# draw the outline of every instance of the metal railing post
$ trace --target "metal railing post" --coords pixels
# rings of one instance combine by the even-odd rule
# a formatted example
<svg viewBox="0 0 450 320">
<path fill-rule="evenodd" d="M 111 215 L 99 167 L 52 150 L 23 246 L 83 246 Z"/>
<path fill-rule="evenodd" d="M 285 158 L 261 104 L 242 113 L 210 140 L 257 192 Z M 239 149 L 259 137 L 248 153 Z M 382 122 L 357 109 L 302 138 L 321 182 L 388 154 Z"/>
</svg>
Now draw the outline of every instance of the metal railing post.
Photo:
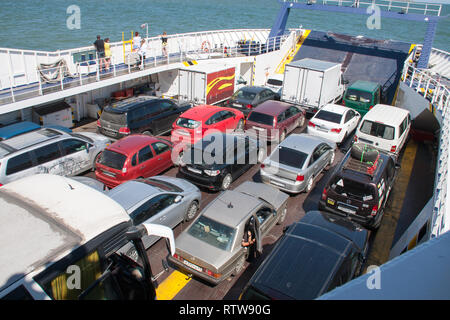
<svg viewBox="0 0 450 320">
<path fill-rule="evenodd" d="M 62 66 L 59 67 L 60 76 L 61 90 L 64 90 L 63 81 L 64 76 L 63 75 Z"/>
</svg>

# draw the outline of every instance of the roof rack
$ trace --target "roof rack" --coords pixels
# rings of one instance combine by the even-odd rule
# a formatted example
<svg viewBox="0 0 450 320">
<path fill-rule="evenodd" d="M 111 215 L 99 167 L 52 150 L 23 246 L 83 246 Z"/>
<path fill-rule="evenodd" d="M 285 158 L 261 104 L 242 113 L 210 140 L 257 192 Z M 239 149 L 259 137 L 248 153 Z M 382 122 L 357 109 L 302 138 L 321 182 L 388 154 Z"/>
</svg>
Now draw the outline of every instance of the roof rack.
<svg viewBox="0 0 450 320">
<path fill-rule="evenodd" d="M 363 162 L 357 159 L 356 159 L 350 155 L 343 167 L 344 170 L 349 170 L 364 174 L 370 177 L 371 178 L 373 178 L 375 172 L 378 167 L 382 162 L 383 161 L 380 157 L 379 154 L 373 163 L 371 162 Z"/>
</svg>

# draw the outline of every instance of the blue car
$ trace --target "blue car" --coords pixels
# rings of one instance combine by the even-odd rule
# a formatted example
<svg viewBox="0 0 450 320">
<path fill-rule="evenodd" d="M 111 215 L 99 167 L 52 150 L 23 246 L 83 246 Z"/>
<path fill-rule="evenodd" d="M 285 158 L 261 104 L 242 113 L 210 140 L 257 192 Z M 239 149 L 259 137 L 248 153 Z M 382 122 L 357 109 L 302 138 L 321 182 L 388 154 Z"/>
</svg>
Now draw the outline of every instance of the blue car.
<svg viewBox="0 0 450 320">
<path fill-rule="evenodd" d="M 36 130 L 41 128 L 41 126 L 35 123 L 28 121 L 24 121 L 16 123 L 0 128 L 0 141 L 3 140 L 11 138 L 18 135 L 26 133 L 31 131 Z M 52 128 L 62 130 L 66 132 L 71 132 L 73 131 L 69 128 L 63 127 L 64 126 L 52 125 L 47 125 L 43 127 L 50 128 Z"/>
</svg>

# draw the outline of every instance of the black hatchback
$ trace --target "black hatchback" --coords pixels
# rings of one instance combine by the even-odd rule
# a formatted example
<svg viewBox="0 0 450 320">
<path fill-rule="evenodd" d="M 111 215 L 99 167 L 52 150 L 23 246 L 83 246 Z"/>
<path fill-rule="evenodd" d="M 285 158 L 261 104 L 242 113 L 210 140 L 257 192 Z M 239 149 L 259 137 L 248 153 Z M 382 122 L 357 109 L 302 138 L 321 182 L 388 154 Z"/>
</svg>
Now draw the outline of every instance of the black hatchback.
<svg viewBox="0 0 450 320">
<path fill-rule="evenodd" d="M 369 232 L 365 229 L 347 219 L 339 217 L 320 211 L 309 211 L 301 220 L 290 225 L 285 233 L 270 253 L 262 263 L 244 288 L 240 300 L 312 300 L 333 289 L 351 280 L 359 275 L 365 262 L 368 248 Z"/>
<path fill-rule="evenodd" d="M 268 100 L 280 100 L 279 94 L 266 87 L 258 86 L 245 86 L 236 91 L 230 98 L 226 101 L 225 106 L 237 109 L 243 112 L 246 117 L 253 108 L 262 103 Z"/>
<path fill-rule="evenodd" d="M 328 211 L 338 215 L 347 217 L 359 223 L 367 228 L 374 229 L 379 228 L 384 212 L 385 206 L 395 181 L 398 172 L 399 166 L 395 161 L 393 157 L 371 146 L 356 142 L 344 157 L 331 176 L 324 189 L 319 204 L 319 209 Z"/>
<path fill-rule="evenodd" d="M 215 191 L 228 189 L 233 181 L 253 165 L 261 162 L 266 154 L 266 150 L 260 145 L 256 139 L 240 134 L 213 133 L 204 137 L 203 139 L 197 142 L 185 151 L 179 161 L 179 176 L 188 180 L 194 184 Z"/>
<path fill-rule="evenodd" d="M 158 135 L 171 131 L 173 123 L 182 113 L 192 107 L 192 104 L 177 105 L 173 100 L 160 98 L 149 96 L 138 96 L 109 105 L 104 109 L 97 123 L 98 132 L 107 136 L 118 139 L 133 133 L 142 133 L 152 135 Z"/>
</svg>

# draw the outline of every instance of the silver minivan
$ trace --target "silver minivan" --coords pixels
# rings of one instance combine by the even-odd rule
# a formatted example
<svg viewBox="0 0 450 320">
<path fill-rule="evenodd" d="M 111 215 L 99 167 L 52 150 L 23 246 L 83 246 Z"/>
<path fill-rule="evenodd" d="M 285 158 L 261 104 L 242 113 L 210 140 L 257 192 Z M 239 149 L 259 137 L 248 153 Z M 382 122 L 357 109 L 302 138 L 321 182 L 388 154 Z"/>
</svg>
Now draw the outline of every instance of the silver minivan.
<svg viewBox="0 0 450 320">
<path fill-rule="evenodd" d="M 14 137 L 0 142 L 0 184 L 5 184 L 20 178 L 34 174 L 43 173 L 48 173 L 65 176 L 73 176 L 88 170 L 94 168 L 95 158 L 112 142 L 107 138 L 98 134 L 88 132 L 80 133 L 68 133 L 60 130 L 47 128 L 37 130 Z"/>
</svg>

